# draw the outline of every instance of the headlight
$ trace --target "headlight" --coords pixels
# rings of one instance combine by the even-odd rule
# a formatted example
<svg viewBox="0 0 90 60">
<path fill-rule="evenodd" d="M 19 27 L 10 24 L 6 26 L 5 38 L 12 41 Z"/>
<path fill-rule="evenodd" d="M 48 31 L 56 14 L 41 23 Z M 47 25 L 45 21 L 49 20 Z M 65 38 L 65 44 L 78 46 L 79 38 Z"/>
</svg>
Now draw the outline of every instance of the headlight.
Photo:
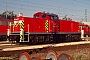
<svg viewBox="0 0 90 60">
<path fill-rule="evenodd" d="M 18 23 L 18 21 L 14 21 L 14 23 Z"/>
<path fill-rule="evenodd" d="M 22 23 L 21 19 L 19 22 L 20 23 Z"/>
</svg>

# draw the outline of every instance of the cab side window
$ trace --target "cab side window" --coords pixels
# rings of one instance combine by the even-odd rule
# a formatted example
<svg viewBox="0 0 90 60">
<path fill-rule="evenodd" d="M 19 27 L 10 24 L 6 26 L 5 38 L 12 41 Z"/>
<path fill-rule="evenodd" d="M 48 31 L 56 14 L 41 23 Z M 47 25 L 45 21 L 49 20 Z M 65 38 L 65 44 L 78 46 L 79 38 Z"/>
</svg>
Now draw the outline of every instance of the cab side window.
<svg viewBox="0 0 90 60">
<path fill-rule="evenodd" d="M 42 18 L 46 18 L 46 14 L 43 13 L 42 16 Z"/>
</svg>

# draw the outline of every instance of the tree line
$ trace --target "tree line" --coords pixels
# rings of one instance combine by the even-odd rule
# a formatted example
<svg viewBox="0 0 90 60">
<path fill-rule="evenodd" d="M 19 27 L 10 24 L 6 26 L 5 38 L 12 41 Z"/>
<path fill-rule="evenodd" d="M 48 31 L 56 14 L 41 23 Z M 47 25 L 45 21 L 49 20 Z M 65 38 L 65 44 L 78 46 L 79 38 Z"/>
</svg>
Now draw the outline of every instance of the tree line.
<svg viewBox="0 0 90 60">
<path fill-rule="evenodd" d="M 1 17 L 11 20 L 12 20 L 18 15 L 14 14 L 14 11 L 6 11 L 2 13 L 1 12 L 0 17 Z"/>
</svg>

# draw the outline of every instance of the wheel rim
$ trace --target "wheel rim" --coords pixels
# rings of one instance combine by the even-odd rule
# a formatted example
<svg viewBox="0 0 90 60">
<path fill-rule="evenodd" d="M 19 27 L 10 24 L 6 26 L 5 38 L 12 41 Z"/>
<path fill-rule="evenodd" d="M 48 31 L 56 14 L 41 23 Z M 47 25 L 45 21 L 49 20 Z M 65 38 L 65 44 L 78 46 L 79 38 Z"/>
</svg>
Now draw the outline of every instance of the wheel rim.
<svg viewBox="0 0 90 60">
<path fill-rule="evenodd" d="M 34 56 L 36 57 L 32 57 L 31 60 L 40 60 L 42 59 L 38 56 Z"/>
<path fill-rule="evenodd" d="M 19 59 L 20 60 L 30 60 L 30 56 L 27 52 L 23 52 L 25 53 L 20 54 Z"/>
<path fill-rule="evenodd" d="M 54 51 L 53 50 L 49 50 L 46 56 L 46 59 L 57 60 L 57 53 Z"/>
<path fill-rule="evenodd" d="M 59 54 L 58 60 L 72 60 L 71 56 L 67 54 L 61 54 L 60 56 Z"/>
</svg>

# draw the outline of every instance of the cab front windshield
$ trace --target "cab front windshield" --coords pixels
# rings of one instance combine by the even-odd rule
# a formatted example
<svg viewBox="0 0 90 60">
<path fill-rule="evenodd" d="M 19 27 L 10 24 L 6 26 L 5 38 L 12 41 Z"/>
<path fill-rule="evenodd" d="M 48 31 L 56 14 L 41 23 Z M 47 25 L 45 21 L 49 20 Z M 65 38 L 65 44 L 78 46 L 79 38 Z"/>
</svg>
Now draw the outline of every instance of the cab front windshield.
<svg viewBox="0 0 90 60">
<path fill-rule="evenodd" d="M 58 20 L 58 18 L 59 20 L 58 15 L 54 14 L 49 14 L 50 19 L 53 20 Z"/>
<path fill-rule="evenodd" d="M 51 20 L 58 20 L 58 16 L 51 16 Z"/>
</svg>

